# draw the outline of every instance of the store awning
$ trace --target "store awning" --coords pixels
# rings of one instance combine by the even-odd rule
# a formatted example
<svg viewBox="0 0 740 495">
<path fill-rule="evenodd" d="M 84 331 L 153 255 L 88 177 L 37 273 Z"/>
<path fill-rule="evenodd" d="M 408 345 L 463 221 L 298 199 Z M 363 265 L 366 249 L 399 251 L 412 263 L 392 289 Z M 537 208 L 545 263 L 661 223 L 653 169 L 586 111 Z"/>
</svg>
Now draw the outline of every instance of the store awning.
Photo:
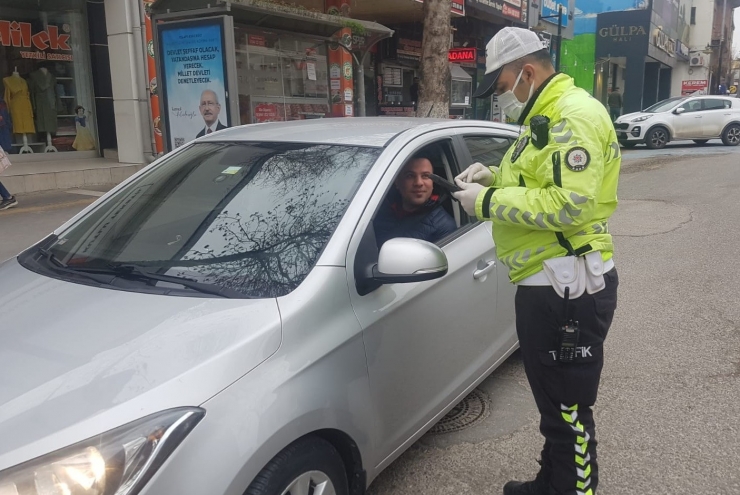
<svg viewBox="0 0 740 495">
<path fill-rule="evenodd" d="M 375 22 L 353 19 L 311 11 L 297 7 L 260 0 L 157 0 L 151 7 L 153 13 L 161 15 L 178 13 L 186 15 L 188 11 L 197 11 L 202 16 L 206 10 L 213 10 L 214 14 L 228 10 L 237 21 L 267 29 L 328 38 L 332 38 L 341 28 L 351 27 L 354 35 L 362 33 L 366 39 L 364 46 L 372 45 L 393 35 L 393 30 Z"/>
<path fill-rule="evenodd" d="M 472 81 L 472 76 L 465 71 L 460 65 L 456 64 L 450 64 L 451 79 L 453 80 Z"/>
</svg>

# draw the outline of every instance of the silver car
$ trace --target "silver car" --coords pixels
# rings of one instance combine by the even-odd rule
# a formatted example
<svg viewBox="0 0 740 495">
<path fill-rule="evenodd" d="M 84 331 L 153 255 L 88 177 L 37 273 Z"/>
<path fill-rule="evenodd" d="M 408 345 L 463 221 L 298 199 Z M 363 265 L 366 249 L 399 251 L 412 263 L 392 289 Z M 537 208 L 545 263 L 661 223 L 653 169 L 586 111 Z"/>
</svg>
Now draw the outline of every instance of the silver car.
<svg viewBox="0 0 740 495">
<path fill-rule="evenodd" d="M 617 119 L 614 125 L 621 145 L 630 148 L 644 142 L 649 149 L 662 149 L 672 140 L 692 140 L 700 145 L 704 145 L 711 139 L 721 139 L 725 146 L 737 146 L 740 142 L 740 101 L 736 98 L 717 96 L 695 96 L 693 97 L 674 97 L 659 102 L 640 112 L 626 114 Z"/>
<path fill-rule="evenodd" d="M 105 195 L 48 237 L 0 266 L 0 495 L 105 494 L 356 495 L 516 349 L 513 288 L 497 259 L 489 225 L 470 218 L 449 198 L 443 202 L 459 228 L 435 244 L 399 237 L 376 246 L 373 222 L 404 163 L 419 151 L 430 157 L 436 173 L 450 179 L 471 162 L 497 163 L 518 134 L 515 127 L 485 122 L 374 118 L 327 120 L 245 126 L 214 133 L 165 156 Z"/>
</svg>

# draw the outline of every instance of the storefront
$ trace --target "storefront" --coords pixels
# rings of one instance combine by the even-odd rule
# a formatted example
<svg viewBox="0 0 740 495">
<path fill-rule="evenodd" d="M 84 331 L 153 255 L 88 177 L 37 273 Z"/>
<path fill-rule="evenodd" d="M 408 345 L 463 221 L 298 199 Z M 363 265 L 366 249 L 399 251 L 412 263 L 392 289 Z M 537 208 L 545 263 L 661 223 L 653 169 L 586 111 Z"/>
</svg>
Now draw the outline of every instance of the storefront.
<svg viewBox="0 0 740 495">
<path fill-rule="evenodd" d="M 87 152 L 79 156 L 96 155 L 98 147 L 95 101 L 91 74 L 90 51 L 87 28 L 86 5 L 85 0 L 4 0 L 0 5 L 0 76 L 2 87 L 0 94 L 0 145 L 7 151 L 14 154 L 35 154 L 59 152 Z"/>
<path fill-rule="evenodd" d="M 373 46 L 379 41 L 392 35 L 392 31 L 376 23 L 352 20 L 349 24 L 337 16 L 311 12 L 284 5 L 245 0 L 237 4 L 222 2 L 211 8 L 208 2 L 189 2 L 187 10 L 175 0 L 158 0 L 152 7 L 155 23 L 156 52 L 159 60 L 157 76 L 162 88 L 161 109 L 166 148 L 171 150 L 205 133 L 240 124 L 352 116 L 364 109 L 364 97 L 355 97 L 355 83 L 357 79 L 357 92 L 364 96 L 364 69 Z"/>
</svg>

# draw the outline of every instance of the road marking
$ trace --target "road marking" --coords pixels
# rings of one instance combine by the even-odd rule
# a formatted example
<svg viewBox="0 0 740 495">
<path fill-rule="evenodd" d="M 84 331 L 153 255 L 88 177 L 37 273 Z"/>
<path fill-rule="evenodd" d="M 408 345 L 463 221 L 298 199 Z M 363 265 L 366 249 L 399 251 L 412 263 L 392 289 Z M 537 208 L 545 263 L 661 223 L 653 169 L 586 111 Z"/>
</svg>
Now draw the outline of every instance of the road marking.
<svg viewBox="0 0 740 495">
<path fill-rule="evenodd" d="M 92 198 L 88 198 L 66 203 L 59 203 L 30 207 L 17 207 L 1 211 L 0 212 L 0 216 L 8 216 L 25 213 L 41 212 L 60 209 L 63 208 L 81 206 L 86 206 L 90 204 L 94 201 Z"/>
<path fill-rule="evenodd" d="M 64 192 L 71 194 L 75 194 L 82 195 L 99 197 L 104 196 L 105 192 L 81 189 L 75 189 L 71 190 L 67 190 Z"/>
</svg>

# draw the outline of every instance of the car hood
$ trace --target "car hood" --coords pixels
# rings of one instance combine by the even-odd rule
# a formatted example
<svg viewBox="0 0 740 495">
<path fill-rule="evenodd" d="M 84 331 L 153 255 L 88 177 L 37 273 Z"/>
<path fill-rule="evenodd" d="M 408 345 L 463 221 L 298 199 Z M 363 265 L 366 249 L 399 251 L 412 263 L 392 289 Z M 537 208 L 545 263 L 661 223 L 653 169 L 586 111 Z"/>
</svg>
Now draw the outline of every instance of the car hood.
<svg viewBox="0 0 740 495">
<path fill-rule="evenodd" d="M 0 265 L 0 438 L 0 470 L 34 457 L 90 437 L 152 413 L 174 407 L 200 405 L 264 361 L 279 348 L 281 340 L 280 314 L 275 299 L 245 300 L 155 295 L 92 287 L 49 278 L 25 269 L 14 259 Z"/>
</svg>

